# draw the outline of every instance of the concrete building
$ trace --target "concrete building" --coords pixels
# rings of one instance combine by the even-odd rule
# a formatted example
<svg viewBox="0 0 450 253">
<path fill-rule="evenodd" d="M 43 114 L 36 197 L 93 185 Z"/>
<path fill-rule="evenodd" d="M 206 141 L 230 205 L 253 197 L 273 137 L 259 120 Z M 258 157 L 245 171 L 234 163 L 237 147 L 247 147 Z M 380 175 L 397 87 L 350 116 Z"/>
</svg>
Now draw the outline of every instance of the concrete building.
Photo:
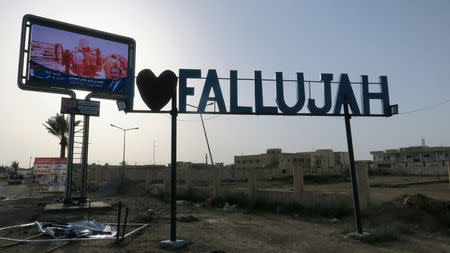
<svg viewBox="0 0 450 253">
<path fill-rule="evenodd" d="M 347 152 L 335 152 L 330 149 L 321 149 L 311 152 L 283 153 L 281 149 L 268 149 L 265 154 L 254 155 L 236 156 L 234 158 L 234 166 L 240 168 L 267 168 L 278 169 L 281 174 L 291 174 L 292 170 L 297 166 L 304 168 L 305 173 L 330 173 L 332 174 L 341 172 L 349 167 L 349 160 Z"/>
<path fill-rule="evenodd" d="M 383 151 L 374 151 L 369 153 L 373 156 L 373 163 L 380 163 L 415 162 L 431 162 L 448 161 L 450 156 L 450 147 L 439 147 L 417 146 L 409 147 L 395 149 L 390 149 Z"/>
<path fill-rule="evenodd" d="M 282 150 L 277 148 L 273 149 L 267 149 L 267 150 L 265 154 L 253 155 L 249 155 L 235 156 L 234 159 L 234 164 L 236 167 L 243 168 L 257 167 L 261 168 L 270 167 L 278 167 Z"/>
<path fill-rule="evenodd" d="M 369 170 L 374 171 L 387 172 L 395 174 L 409 174 L 416 175 L 439 176 L 448 174 L 448 166 L 450 155 L 450 147 L 430 147 L 424 145 L 420 146 L 417 146 L 394 149 L 388 149 L 384 151 L 372 151 L 373 161 Z"/>
</svg>

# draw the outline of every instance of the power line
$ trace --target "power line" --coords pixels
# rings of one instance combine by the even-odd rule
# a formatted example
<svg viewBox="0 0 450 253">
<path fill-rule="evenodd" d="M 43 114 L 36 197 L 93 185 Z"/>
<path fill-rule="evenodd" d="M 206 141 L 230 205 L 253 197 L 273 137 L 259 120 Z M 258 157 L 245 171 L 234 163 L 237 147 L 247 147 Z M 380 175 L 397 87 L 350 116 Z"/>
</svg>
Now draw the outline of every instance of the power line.
<svg viewBox="0 0 450 253">
<path fill-rule="evenodd" d="M 428 106 L 417 109 L 404 112 L 400 112 L 399 114 L 406 114 L 413 113 L 421 111 L 435 108 L 439 106 L 447 103 L 450 102 L 450 99 L 449 99 L 442 101 L 438 103 Z"/>
</svg>

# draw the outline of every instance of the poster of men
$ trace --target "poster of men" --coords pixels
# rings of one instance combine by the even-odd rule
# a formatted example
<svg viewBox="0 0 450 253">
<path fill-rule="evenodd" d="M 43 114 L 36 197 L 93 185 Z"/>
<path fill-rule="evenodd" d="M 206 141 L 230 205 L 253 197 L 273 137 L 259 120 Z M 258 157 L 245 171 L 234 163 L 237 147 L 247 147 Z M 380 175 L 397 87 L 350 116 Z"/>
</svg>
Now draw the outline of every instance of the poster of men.
<svg viewBox="0 0 450 253">
<path fill-rule="evenodd" d="M 43 185 L 48 184 L 49 188 L 49 191 L 54 192 L 65 192 L 65 185 L 67 165 L 67 158 L 35 158 L 34 169 L 35 179 L 39 184 Z"/>
</svg>

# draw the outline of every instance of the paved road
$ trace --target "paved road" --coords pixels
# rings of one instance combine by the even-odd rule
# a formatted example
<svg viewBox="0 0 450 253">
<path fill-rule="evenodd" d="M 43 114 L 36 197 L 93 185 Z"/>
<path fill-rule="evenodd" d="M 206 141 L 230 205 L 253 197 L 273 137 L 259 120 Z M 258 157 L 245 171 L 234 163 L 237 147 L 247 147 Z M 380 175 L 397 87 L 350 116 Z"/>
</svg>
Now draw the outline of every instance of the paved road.
<svg viewBox="0 0 450 253">
<path fill-rule="evenodd" d="M 39 196 L 40 194 L 40 187 L 37 185 L 33 185 L 30 180 L 24 180 L 23 184 L 12 185 L 8 185 L 7 180 L 5 179 L 1 179 L 0 182 L 0 196 L 4 198 L 6 197 L 9 198 L 26 197 L 30 197 Z"/>
</svg>

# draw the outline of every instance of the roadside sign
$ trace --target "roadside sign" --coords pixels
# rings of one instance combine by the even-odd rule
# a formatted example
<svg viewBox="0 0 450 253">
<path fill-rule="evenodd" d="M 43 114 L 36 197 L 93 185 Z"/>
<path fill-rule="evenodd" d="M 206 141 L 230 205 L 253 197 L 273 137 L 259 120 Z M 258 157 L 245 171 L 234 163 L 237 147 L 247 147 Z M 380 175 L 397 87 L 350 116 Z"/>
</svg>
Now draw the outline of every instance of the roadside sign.
<svg viewBox="0 0 450 253">
<path fill-rule="evenodd" d="M 69 98 L 65 98 L 63 97 L 61 101 L 61 113 L 66 114 L 88 115 L 89 116 L 99 116 L 99 112 L 100 102 L 98 101 L 90 101 L 75 99 Z"/>
<path fill-rule="evenodd" d="M 49 187 L 49 191 L 56 191 L 65 192 L 65 186 L 67 166 L 67 158 L 35 158 L 34 171 L 35 177 L 39 184 L 48 185 Z"/>
</svg>

